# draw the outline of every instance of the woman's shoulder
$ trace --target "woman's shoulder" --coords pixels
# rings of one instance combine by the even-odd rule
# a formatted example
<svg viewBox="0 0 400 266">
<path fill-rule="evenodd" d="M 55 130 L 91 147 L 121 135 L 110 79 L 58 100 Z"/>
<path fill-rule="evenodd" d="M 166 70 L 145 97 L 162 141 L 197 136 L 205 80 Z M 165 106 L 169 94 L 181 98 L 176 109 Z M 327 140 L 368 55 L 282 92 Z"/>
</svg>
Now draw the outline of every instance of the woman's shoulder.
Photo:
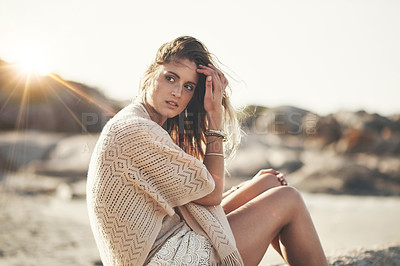
<svg viewBox="0 0 400 266">
<path fill-rule="evenodd" d="M 145 108 L 140 103 L 134 102 L 125 107 L 120 111 L 107 123 L 103 132 L 119 134 L 134 134 L 159 135 L 163 135 L 168 133 L 159 125 L 151 120 Z"/>
</svg>

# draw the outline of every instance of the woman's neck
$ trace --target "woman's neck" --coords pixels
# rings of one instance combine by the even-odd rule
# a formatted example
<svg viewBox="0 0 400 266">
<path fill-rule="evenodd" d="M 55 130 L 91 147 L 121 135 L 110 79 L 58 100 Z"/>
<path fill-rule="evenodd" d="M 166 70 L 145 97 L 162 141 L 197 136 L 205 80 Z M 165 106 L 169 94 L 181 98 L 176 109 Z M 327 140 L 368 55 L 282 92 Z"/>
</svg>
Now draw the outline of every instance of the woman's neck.
<svg viewBox="0 0 400 266">
<path fill-rule="evenodd" d="M 149 115 L 151 120 L 155 122 L 161 126 L 164 124 L 167 119 L 166 117 L 162 117 L 148 102 L 144 100 L 145 101 L 140 101 L 140 102 L 144 107 Z"/>
</svg>

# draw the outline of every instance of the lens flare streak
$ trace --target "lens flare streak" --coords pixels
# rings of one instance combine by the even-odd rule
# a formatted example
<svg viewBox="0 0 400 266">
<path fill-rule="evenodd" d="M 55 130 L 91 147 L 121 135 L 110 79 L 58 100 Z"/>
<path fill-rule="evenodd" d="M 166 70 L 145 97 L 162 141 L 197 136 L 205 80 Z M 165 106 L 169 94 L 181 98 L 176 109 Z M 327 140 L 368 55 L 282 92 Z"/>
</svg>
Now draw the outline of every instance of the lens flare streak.
<svg viewBox="0 0 400 266">
<path fill-rule="evenodd" d="M 87 128 L 63 98 L 57 90 L 65 90 L 75 97 L 82 99 L 95 106 L 109 115 L 115 115 L 115 111 L 110 106 L 101 106 L 101 102 L 97 102 L 93 97 L 54 74 L 50 74 L 45 77 L 38 76 L 35 72 L 28 72 L 23 75 L 19 74 L 9 74 L 8 79 L 3 82 L 3 86 L 8 89 L 8 93 L 3 95 L 4 96 L 0 110 L 0 115 L 7 111 L 6 107 L 12 105 L 13 99 L 16 98 L 17 110 L 12 106 L 10 107 L 11 113 L 15 110 L 15 120 L 13 120 L 16 137 L 15 142 L 9 146 L 7 158 L 5 165 L 7 172 L 12 172 L 15 167 L 19 168 L 19 162 L 27 160 L 26 156 L 28 156 L 26 151 L 28 143 L 28 133 L 26 130 L 30 128 L 31 119 L 30 115 L 32 103 L 31 102 L 36 93 L 44 92 L 41 96 L 47 98 L 46 103 L 52 100 L 55 102 L 59 101 L 85 134 L 90 134 Z M 11 73 L 15 71 L 15 65 L 9 65 L 6 69 L 2 69 L 7 73 Z M 63 86 L 53 86 L 51 79 Z M 3 180 L 3 185 L 8 185 L 6 176 Z M 35 86 L 31 85 L 38 82 Z M 34 89 L 38 87 L 41 90 Z M 19 140 L 23 140 L 22 144 Z M 19 157 L 23 156 L 23 158 L 16 158 Z"/>
<path fill-rule="evenodd" d="M 78 123 L 81 128 L 85 131 L 85 133 L 89 134 L 89 133 L 86 128 L 76 115 L 73 112 L 64 101 L 52 88 L 51 90 L 52 92 L 57 98 L 63 105 L 70 114 L 74 120 L 74 121 Z"/>
<path fill-rule="evenodd" d="M 107 107 L 104 107 L 99 104 L 92 99 L 94 98 L 92 98 L 78 89 L 74 87 L 67 82 L 65 81 L 53 74 L 50 74 L 49 76 L 61 84 L 68 88 L 72 91 L 76 93 L 82 97 L 90 103 L 95 105 L 104 111 L 105 111 L 113 115 L 115 115 L 115 111 Z"/>
</svg>

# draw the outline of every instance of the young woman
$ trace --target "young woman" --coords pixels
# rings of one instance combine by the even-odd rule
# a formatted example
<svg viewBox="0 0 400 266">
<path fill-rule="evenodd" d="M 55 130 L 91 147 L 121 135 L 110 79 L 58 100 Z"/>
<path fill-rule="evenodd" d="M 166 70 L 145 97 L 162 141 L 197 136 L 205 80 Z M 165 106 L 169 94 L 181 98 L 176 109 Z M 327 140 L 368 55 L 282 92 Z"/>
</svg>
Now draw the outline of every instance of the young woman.
<svg viewBox="0 0 400 266">
<path fill-rule="evenodd" d="M 154 61 L 145 73 L 140 86 L 140 97 L 122 110 L 108 122 L 103 130 L 92 156 L 88 174 L 87 199 L 91 225 L 104 265 L 258 265 L 270 244 L 277 250 L 289 265 L 328 265 L 312 221 L 300 194 L 286 183 L 284 175 L 272 169 L 261 170 L 254 178 L 224 193 L 224 159 L 238 144 L 239 130 L 235 115 L 226 92 L 228 81 L 224 75 L 217 67 L 206 47 L 193 37 L 183 36 L 161 46 Z"/>
</svg>

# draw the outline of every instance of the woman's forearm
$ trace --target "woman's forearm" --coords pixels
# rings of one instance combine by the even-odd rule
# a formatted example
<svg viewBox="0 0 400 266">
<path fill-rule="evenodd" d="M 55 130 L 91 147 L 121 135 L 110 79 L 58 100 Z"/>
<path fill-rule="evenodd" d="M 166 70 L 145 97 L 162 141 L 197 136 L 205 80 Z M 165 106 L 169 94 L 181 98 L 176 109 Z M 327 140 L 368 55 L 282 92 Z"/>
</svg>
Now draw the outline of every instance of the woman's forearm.
<svg viewBox="0 0 400 266">
<path fill-rule="evenodd" d="M 203 162 L 212 176 L 215 183 L 215 187 L 214 191 L 206 196 L 195 201 L 200 204 L 207 205 L 219 205 L 222 200 L 222 196 L 224 188 L 224 166 L 223 143 L 222 138 L 214 136 L 207 136 L 207 146 L 204 160 Z"/>
<path fill-rule="evenodd" d="M 214 180 L 215 184 L 215 190 L 208 195 L 196 201 L 197 203 L 207 205 L 218 205 L 221 203 L 224 186 L 224 165 L 223 138 L 219 134 L 215 135 L 207 133 L 215 133 L 222 129 L 223 117 L 223 108 L 222 101 L 225 89 L 228 84 L 228 82 L 221 71 L 210 64 L 206 66 L 199 65 L 197 72 L 206 76 L 206 89 L 204 97 L 204 108 L 207 113 L 207 122 L 208 132 L 206 132 L 207 143 L 206 151 L 204 159 L 204 163 Z"/>
<path fill-rule="evenodd" d="M 219 205 L 222 200 L 222 196 L 224 188 L 224 162 L 223 139 L 218 136 L 207 136 L 206 139 L 207 143 L 204 160 L 203 162 L 212 176 L 214 180 L 215 184 L 215 188 L 213 192 L 195 202 L 200 204 L 207 205 Z M 208 126 L 210 130 L 221 130 L 222 118 L 220 111 L 215 114 L 208 114 Z"/>
</svg>

